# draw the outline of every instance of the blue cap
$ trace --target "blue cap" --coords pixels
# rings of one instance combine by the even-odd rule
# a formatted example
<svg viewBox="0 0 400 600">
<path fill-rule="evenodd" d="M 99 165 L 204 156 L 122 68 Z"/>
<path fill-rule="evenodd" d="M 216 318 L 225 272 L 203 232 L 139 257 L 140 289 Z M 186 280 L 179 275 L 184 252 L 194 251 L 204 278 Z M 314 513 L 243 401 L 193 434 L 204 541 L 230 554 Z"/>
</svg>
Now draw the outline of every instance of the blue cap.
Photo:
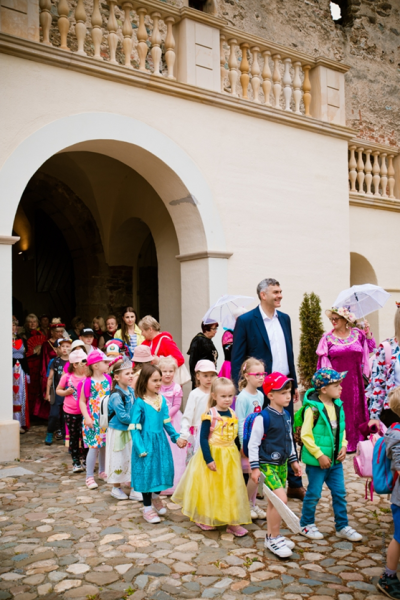
<svg viewBox="0 0 400 600">
<path fill-rule="evenodd" d="M 343 380 L 347 374 L 347 371 L 343 372 L 338 372 L 334 369 L 322 368 L 317 371 L 313 376 L 311 382 L 312 387 L 318 390 L 331 384 L 339 382 Z"/>
</svg>

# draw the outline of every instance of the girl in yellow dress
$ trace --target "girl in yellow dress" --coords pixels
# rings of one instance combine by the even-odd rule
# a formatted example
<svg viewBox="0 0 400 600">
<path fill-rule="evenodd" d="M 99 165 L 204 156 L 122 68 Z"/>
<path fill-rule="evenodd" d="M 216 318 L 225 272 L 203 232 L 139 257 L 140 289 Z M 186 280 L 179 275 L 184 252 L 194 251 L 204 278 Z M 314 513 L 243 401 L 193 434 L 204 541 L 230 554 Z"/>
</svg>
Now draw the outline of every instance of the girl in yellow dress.
<svg viewBox="0 0 400 600">
<path fill-rule="evenodd" d="M 211 530 L 219 526 L 227 525 L 227 532 L 240 537 L 247 534 L 247 530 L 240 525 L 252 523 L 246 488 L 242 473 L 238 437 L 238 420 L 234 412 L 229 408 L 232 403 L 235 392 L 232 382 L 225 378 L 216 378 L 212 384 L 208 409 L 203 415 L 200 436 L 200 448 L 192 458 L 171 500 L 182 506 L 182 512 L 204 530 Z"/>
</svg>

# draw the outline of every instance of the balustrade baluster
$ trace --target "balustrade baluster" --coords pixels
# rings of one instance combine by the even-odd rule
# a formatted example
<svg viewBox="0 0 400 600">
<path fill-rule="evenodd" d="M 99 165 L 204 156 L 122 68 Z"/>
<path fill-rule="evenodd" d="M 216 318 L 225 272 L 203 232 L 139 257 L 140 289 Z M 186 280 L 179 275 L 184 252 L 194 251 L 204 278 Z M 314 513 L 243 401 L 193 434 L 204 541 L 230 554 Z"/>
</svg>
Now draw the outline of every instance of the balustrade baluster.
<svg viewBox="0 0 400 600">
<path fill-rule="evenodd" d="M 93 6 L 93 10 L 91 18 L 92 30 L 92 37 L 94 48 L 94 58 L 99 60 L 103 60 L 100 51 L 103 34 L 102 29 L 102 18 L 99 6 L 99 0 L 94 0 Z"/>
<path fill-rule="evenodd" d="M 51 11 L 51 0 L 39 0 L 40 12 L 40 23 L 42 30 L 42 43 L 50 46 L 52 45 L 49 37 L 52 20 Z"/>
<path fill-rule="evenodd" d="M 237 70 L 238 64 L 235 51 L 237 44 L 237 40 L 232 38 L 228 42 L 230 46 L 230 53 L 228 62 L 229 70 L 228 76 L 230 83 L 232 96 L 238 96 L 237 89 L 237 82 L 238 72 Z"/>
<path fill-rule="evenodd" d="M 78 2 L 75 10 L 76 28 L 76 34 L 78 46 L 77 54 L 86 56 L 87 54 L 84 49 L 84 42 L 85 40 L 87 27 L 86 26 L 86 13 L 84 4 L 84 0 L 78 0 Z"/>
<path fill-rule="evenodd" d="M 355 185 L 356 180 L 357 176 L 356 168 L 357 166 L 357 162 L 355 158 L 355 151 L 356 147 L 357 146 L 353 145 L 349 147 L 350 152 L 349 167 L 350 192 L 355 192 L 357 191 Z"/>
<path fill-rule="evenodd" d="M 160 69 L 161 61 L 161 40 L 162 42 L 161 34 L 159 28 L 159 19 L 161 18 L 161 14 L 157 12 L 153 12 L 151 15 L 153 22 L 153 31 L 151 37 L 151 42 L 152 46 L 151 49 L 151 53 L 153 61 L 154 69 L 153 74 L 159 76 L 161 75 Z"/>
<path fill-rule="evenodd" d="M 253 57 L 251 71 L 252 78 L 251 83 L 253 91 L 253 98 L 254 102 L 260 103 L 259 94 L 260 87 L 261 83 L 260 76 L 260 67 L 258 61 L 258 55 L 261 50 L 257 47 L 252 47 L 251 52 Z"/>
<path fill-rule="evenodd" d="M 145 66 L 148 49 L 147 43 L 148 37 L 147 30 L 145 24 L 145 16 L 147 12 L 146 8 L 142 7 L 137 9 L 137 13 L 139 18 L 139 23 L 137 31 L 138 46 L 137 48 L 139 59 L 139 71 L 146 71 L 146 66 Z"/>
<path fill-rule="evenodd" d="M 109 17 L 107 25 L 107 28 L 109 32 L 108 38 L 108 42 L 110 54 L 110 64 L 118 64 L 116 58 L 116 53 L 118 41 L 117 31 L 118 29 L 118 24 L 115 16 L 115 12 L 116 0 L 106 0 L 109 5 Z"/>
<path fill-rule="evenodd" d="M 280 108 L 280 97 L 282 88 L 281 83 L 281 75 L 279 67 L 279 62 L 280 58 L 281 58 L 279 54 L 274 54 L 272 58 L 274 62 L 274 70 L 272 78 L 273 82 L 273 90 L 275 102 L 275 108 Z"/>
<path fill-rule="evenodd" d="M 395 198 L 394 194 L 395 180 L 395 172 L 393 164 L 394 155 L 389 153 L 388 158 L 388 178 L 389 192 L 389 196 L 390 200 Z"/>
<path fill-rule="evenodd" d="M 241 43 L 240 47 L 242 51 L 242 57 L 240 65 L 240 69 L 241 73 L 240 77 L 240 81 L 242 89 L 242 97 L 247 100 L 248 96 L 249 74 L 249 64 L 247 55 L 247 51 L 249 47 L 249 43 Z"/>
<path fill-rule="evenodd" d="M 310 116 L 311 93 L 311 85 L 309 77 L 309 72 L 312 66 L 306 65 L 303 68 L 304 75 L 303 88 L 303 99 L 305 110 L 305 116 Z"/>
<path fill-rule="evenodd" d="M 284 72 L 282 81 L 284 86 L 283 92 L 285 100 L 285 111 L 292 111 L 291 107 L 292 89 L 292 82 L 290 70 L 291 62 L 291 58 L 285 58 L 283 62 L 284 62 Z"/>
<path fill-rule="evenodd" d="M 270 98 L 270 94 L 272 86 L 272 75 L 269 63 L 269 57 L 271 56 L 271 52 L 267 50 L 262 52 L 263 58 L 264 58 L 264 62 L 262 74 L 263 81 L 262 86 L 264 94 L 264 102 L 267 106 L 271 106 Z"/>
<path fill-rule="evenodd" d="M 375 150 L 372 154 L 374 158 L 372 169 L 373 176 L 372 178 L 374 189 L 374 196 L 380 196 L 379 188 L 380 182 L 380 173 L 379 156 L 380 152 Z"/>
<path fill-rule="evenodd" d="M 301 81 L 300 74 L 301 62 L 297 61 L 293 63 L 294 65 L 293 94 L 295 106 L 295 111 L 294 109 L 295 114 L 301 114 L 300 107 L 301 98 L 302 94 L 301 89 Z"/>
<path fill-rule="evenodd" d="M 64 50 L 69 50 L 67 43 L 67 36 L 69 29 L 70 25 L 68 17 L 69 13 L 69 6 L 67 0 L 59 0 L 58 5 L 58 12 L 59 16 L 58 21 L 58 26 L 60 34 L 61 42 L 60 48 Z"/>
<path fill-rule="evenodd" d="M 363 193 L 363 186 L 365 177 L 364 170 L 364 164 L 362 156 L 364 149 L 365 148 L 360 147 L 358 148 L 357 149 L 358 156 L 357 165 L 357 173 L 358 191 L 359 193 Z"/>
<path fill-rule="evenodd" d="M 174 17 L 171 16 L 163 19 L 167 26 L 167 33 L 165 41 L 165 45 L 166 51 L 165 58 L 167 65 L 167 77 L 170 79 L 175 79 L 174 75 L 175 53 L 175 39 L 173 33 L 173 24 L 175 21 Z"/>
<path fill-rule="evenodd" d="M 368 149 L 366 149 L 365 173 L 366 192 L 369 196 L 370 195 L 372 194 L 371 190 L 372 176 L 372 166 L 370 156 L 372 151 Z"/>
<path fill-rule="evenodd" d="M 381 156 L 381 167 L 380 171 L 381 181 L 380 179 L 381 187 L 381 194 L 383 198 L 388 198 L 387 189 L 388 178 L 387 175 L 388 171 L 386 163 L 386 159 L 387 153 L 382 153 Z"/>
<path fill-rule="evenodd" d="M 122 31 L 124 37 L 123 42 L 123 48 L 125 59 L 124 66 L 128 68 L 132 69 L 131 58 L 133 46 L 131 18 L 130 11 L 133 10 L 133 5 L 131 1 L 122 0 L 121 5 L 124 12 L 124 21 Z"/>
<path fill-rule="evenodd" d="M 226 58 L 225 60 L 224 42 L 226 38 L 223 34 L 220 34 L 220 63 L 221 85 L 221 92 L 225 92 L 224 91 L 226 72 L 225 66 Z"/>
</svg>

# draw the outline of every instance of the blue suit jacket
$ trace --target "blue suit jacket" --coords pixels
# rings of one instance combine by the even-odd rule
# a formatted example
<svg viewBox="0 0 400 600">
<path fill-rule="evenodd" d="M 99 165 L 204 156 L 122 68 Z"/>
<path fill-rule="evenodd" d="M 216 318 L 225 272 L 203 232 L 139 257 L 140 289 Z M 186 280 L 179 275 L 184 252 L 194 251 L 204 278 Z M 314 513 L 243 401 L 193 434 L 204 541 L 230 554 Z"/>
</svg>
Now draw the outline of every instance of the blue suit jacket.
<svg viewBox="0 0 400 600">
<path fill-rule="evenodd" d="M 272 373 L 272 356 L 269 338 L 260 312 L 259 305 L 255 309 L 244 314 L 238 318 L 235 326 L 231 362 L 233 380 L 237 386 L 241 364 L 249 357 L 254 357 L 263 360 L 267 372 Z M 294 389 L 297 389 L 297 382 L 294 359 L 291 326 L 290 318 L 287 314 L 277 311 L 278 316 L 285 338 L 289 371 L 289 377 L 294 380 Z"/>
</svg>

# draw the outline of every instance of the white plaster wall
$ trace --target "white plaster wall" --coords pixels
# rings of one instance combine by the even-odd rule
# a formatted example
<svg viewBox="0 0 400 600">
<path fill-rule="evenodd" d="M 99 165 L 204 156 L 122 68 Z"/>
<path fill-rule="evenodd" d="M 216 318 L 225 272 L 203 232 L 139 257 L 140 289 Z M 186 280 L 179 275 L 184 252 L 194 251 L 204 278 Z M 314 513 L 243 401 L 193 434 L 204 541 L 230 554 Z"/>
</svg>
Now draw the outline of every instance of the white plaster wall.
<svg viewBox="0 0 400 600">
<path fill-rule="evenodd" d="M 400 302 L 400 272 L 397 266 L 397 257 L 400 251 L 400 213 L 350 206 L 351 251 L 363 255 L 371 264 L 375 271 L 377 278 L 377 284 L 390 291 L 392 295 L 383 309 L 379 310 L 379 336 L 381 341 L 394 335 L 394 315 L 396 310 L 395 301 Z"/>
<path fill-rule="evenodd" d="M 0 152 L 0 167 L 23 141 L 44 126 L 70 115 L 98 112 L 110 113 L 140 120 L 176 144 L 192 162 L 187 164 L 187 171 L 194 165 L 203 176 L 203 182 L 195 189 L 206 237 L 194 230 L 190 214 L 194 207 L 186 203 L 170 205 L 174 190 L 166 197 L 159 191 L 178 230 L 178 241 L 188 253 L 194 239 L 196 252 L 202 242 L 204 250 L 228 249 L 234 253 L 228 264 L 228 273 L 213 259 L 182 264 L 182 334 L 184 342 L 197 332 L 200 320 L 209 304 L 224 292 L 254 295 L 256 285 L 263 277 L 272 276 L 280 280 L 284 293 L 283 309 L 293 317 L 295 348 L 298 341 L 297 315 L 303 293 L 313 291 L 321 295 L 323 307 L 329 307 L 340 290 L 349 285 L 349 263 L 350 242 L 347 167 L 347 142 L 230 111 L 95 78 L 74 72 L 3 55 L 0 59 L 0 79 L 7 82 L 7 93 L 0 97 L 0 128 L 4 140 Z M 164 174 L 149 158 L 141 167 L 162 181 Z M 16 207 L 5 207 L 3 199 L 0 205 L 0 215 L 5 217 L 4 223 L 10 223 L 10 214 Z M 124 153 L 119 145 L 112 156 L 124 161 Z M 173 168 L 184 170 L 176 157 L 171 157 Z M 27 88 L 31 91 L 29 104 L 26 100 Z M 102 139 L 103 128 L 99 127 L 98 139 Z M 89 144 L 80 149 L 93 150 Z M 208 189 L 212 200 L 202 200 L 207 198 Z"/>
</svg>

